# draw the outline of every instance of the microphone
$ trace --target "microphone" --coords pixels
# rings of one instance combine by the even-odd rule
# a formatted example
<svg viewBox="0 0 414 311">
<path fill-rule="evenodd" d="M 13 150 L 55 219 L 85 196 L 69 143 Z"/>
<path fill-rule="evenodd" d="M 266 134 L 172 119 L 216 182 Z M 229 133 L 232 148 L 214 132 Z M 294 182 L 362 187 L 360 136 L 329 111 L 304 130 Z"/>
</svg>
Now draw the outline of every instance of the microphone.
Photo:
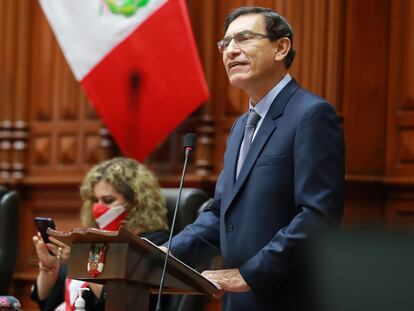
<svg viewBox="0 0 414 311">
<path fill-rule="evenodd" d="M 196 141 L 196 136 L 194 133 L 190 133 L 185 136 L 183 147 L 185 151 L 185 155 L 182 173 L 179 187 L 179 191 L 174 211 L 173 218 L 170 230 L 170 233 L 168 241 L 167 252 L 165 256 L 163 268 L 160 283 L 156 307 L 155 311 L 161 311 L 161 299 L 166 270 L 168 260 L 169 256 L 172 238 L 178 207 L 180 202 L 183 185 L 188 159 L 190 152 L 194 150 Z"/>
<path fill-rule="evenodd" d="M 185 155 L 187 159 L 189 151 L 192 151 L 195 147 L 196 140 L 196 136 L 194 133 L 190 133 L 185 136 L 185 137 L 183 146 L 186 153 Z M 185 171 L 185 166 L 184 169 Z"/>
</svg>

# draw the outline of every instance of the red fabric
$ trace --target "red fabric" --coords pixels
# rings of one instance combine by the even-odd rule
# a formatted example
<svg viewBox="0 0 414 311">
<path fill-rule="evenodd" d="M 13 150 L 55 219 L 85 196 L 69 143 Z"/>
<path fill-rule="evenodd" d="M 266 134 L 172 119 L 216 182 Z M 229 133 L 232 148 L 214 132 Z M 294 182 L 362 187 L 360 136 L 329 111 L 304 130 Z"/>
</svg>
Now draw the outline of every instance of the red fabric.
<svg viewBox="0 0 414 311">
<path fill-rule="evenodd" d="M 98 203 L 93 204 L 92 212 L 93 210 L 93 215 L 95 219 L 100 217 L 101 216 L 109 210 L 109 206 L 108 208 L 105 204 Z"/>
<path fill-rule="evenodd" d="M 177 126 L 208 98 L 208 90 L 198 57 L 184 0 L 170 0 L 154 13 L 128 37 L 114 49 L 83 79 L 82 83 L 88 96 L 114 138 L 125 155 L 141 161 Z M 131 75 L 135 71 L 139 77 L 139 84 L 135 97 L 131 89 Z"/>
<path fill-rule="evenodd" d="M 69 286 L 72 280 L 72 279 L 67 278 L 65 282 L 65 307 L 66 311 L 70 311 L 74 309 L 74 304 L 73 306 L 70 302 L 70 297 Z"/>
<path fill-rule="evenodd" d="M 70 297 L 70 286 L 73 280 L 69 278 L 67 278 L 65 282 L 65 307 L 66 311 L 73 311 L 75 308 L 75 304 L 74 306 L 75 301 L 74 300 L 71 304 Z M 83 284 L 79 287 L 81 288 L 85 288 L 89 285 L 88 284 L 87 282 L 83 282 Z M 75 299 L 76 301 L 76 298 Z"/>
<path fill-rule="evenodd" d="M 100 203 L 95 203 L 93 207 L 93 214 L 94 218 L 98 225 L 100 229 L 112 231 L 118 231 L 120 227 L 122 221 L 125 220 L 128 214 L 123 206 L 117 207 L 109 207 L 104 204 Z M 104 220 L 100 217 L 106 216 Z M 120 207 L 123 210 L 119 210 Z"/>
<path fill-rule="evenodd" d="M 102 229 L 112 231 L 118 231 L 120 227 L 122 221 L 126 219 L 127 214 L 126 212 L 122 214 L 121 214 L 110 223 Z"/>
</svg>

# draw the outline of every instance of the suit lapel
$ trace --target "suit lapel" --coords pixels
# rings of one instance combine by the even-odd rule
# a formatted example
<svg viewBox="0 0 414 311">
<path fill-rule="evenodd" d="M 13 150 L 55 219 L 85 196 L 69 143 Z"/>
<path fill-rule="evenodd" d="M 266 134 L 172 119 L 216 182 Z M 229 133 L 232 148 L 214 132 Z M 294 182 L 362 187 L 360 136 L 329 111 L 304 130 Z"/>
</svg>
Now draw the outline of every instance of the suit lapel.
<svg viewBox="0 0 414 311">
<path fill-rule="evenodd" d="M 261 151 L 269 138 L 276 128 L 276 124 L 275 119 L 281 116 L 286 105 L 289 100 L 299 87 L 295 80 L 293 78 L 281 92 L 277 95 L 272 104 L 255 137 L 241 169 L 232 191 L 228 193 L 227 200 L 223 200 L 224 206 L 224 212 L 225 212 L 244 183 L 255 163 Z M 228 148 L 233 147 L 231 155 L 229 163 L 231 163 L 232 168 L 231 169 L 232 176 L 231 180 L 234 180 L 236 172 L 237 162 L 240 145 L 243 138 L 244 130 L 243 126 L 246 124 L 247 113 L 241 121 L 235 133 L 234 142 L 231 146 L 229 144 Z M 232 189 L 230 187 L 226 189 Z"/>
<path fill-rule="evenodd" d="M 227 150 L 229 150 L 228 158 L 228 162 L 230 166 L 228 175 L 226 174 L 228 182 L 228 186 L 227 189 L 232 189 L 234 184 L 235 180 L 237 165 L 238 155 L 241 144 L 244 134 L 244 127 L 247 121 L 248 114 L 246 113 L 245 115 L 241 116 L 235 125 L 232 133 L 228 142 Z"/>
<path fill-rule="evenodd" d="M 234 192 L 238 192 L 241 186 L 245 180 L 253 166 L 260 152 L 264 146 L 270 136 L 276 128 L 275 123 L 273 119 L 266 116 L 261 126 L 254 139 L 247 155 L 242 166 L 235 184 L 234 188 Z"/>
</svg>

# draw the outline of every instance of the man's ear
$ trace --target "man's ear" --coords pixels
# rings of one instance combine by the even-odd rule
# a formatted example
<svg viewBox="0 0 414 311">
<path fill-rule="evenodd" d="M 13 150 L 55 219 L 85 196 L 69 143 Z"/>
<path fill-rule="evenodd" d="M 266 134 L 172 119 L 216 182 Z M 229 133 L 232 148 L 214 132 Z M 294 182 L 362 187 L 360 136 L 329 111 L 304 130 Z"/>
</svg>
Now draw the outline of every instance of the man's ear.
<svg viewBox="0 0 414 311">
<path fill-rule="evenodd" d="M 289 51 L 291 47 L 291 43 L 289 39 L 290 38 L 284 37 L 279 39 L 276 42 L 275 56 L 274 57 L 275 61 L 283 61 L 284 57 L 285 58 Z"/>
</svg>

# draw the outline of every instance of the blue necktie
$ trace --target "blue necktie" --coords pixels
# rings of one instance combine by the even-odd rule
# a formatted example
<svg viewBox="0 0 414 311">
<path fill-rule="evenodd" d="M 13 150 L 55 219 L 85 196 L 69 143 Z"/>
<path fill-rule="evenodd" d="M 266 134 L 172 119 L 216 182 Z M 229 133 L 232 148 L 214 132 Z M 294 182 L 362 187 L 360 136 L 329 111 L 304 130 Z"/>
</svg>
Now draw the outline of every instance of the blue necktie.
<svg viewBox="0 0 414 311">
<path fill-rule="evenodd" d="M 250 148 L 252 141 L 253 135 L 255 131 L 257 123 L 261 119 L 260 115 L 256 113 L 254 109 L 250 109 L 248 116 L 248 118 L 245 129 L 244 136 L 238 159 L 236 177 L 238 177 L 241 168 Z"/>
</svg>

